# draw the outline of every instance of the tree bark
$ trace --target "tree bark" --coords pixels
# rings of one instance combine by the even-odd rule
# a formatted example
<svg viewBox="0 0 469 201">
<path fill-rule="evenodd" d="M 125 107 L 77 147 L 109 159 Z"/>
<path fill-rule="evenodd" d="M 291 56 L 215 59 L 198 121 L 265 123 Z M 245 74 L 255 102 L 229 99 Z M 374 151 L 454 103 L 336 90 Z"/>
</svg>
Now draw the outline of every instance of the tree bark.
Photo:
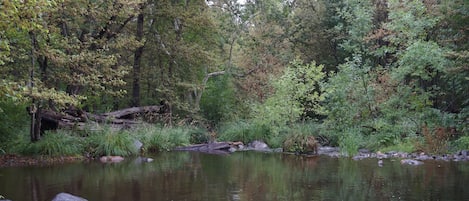
<svg viewBox="0 0 469 201">
<path fill-rule="evenodd" d="M 115 129 L 131 128 L 133 125 L 137 125 L 143 122 L 135 120 L 138 117 L 149 113 L 156 116 L 163 120 L 169 112 L 170 114 L 170 105 L 164 104 L 159 105 L 128 108 L 111 112 L 100 114 L 93 114 L 81 111 L 82 110 L 67 110 L 63 112 L 58 112 L 50 110 L 46 110 L 30 112 L 32 118 L 35 118 L 35 123 L 31 125 L 31 130 L 35 132 L 31 136 L 31 140 L 36 141 L 40 139 L 40 134 L 47 130 L 52 130 L 60 128 L 76 129 L 81 130 L 88 128 L 86 125 L 100 124 L 106 124 Z M 35 108 L 27 108 L 31 111 Z"/>
<path fill-rule="evenodd" d="M 31 113 L 30 134 L 30 138 L 31 142 L 34 142 L 40 139 L 40 126 L 41 128 L 40 119 L 40 115 L 38 119 L 38 105 L 35 100 L 32 96 L 32 92 L 34 87 L 35 61 L 35 48 L 37 45 L 37 43 L 35 35 L 32 30 L 29 32 L 31 43 L 31 65 L 29 71 L 30 76 L 29 79 L 29 91 L 30 95 L 32 98 L 32 104 L 30 108 L 29 109 L 30 115 Z"/>
<path fill-rule="evenodd" d="M 134 58 L 133 73 L 133 80 L 132 99 L 132 103 L 131 105 L 135 107 L 140 105 L 140 81 L 141 61 L 141 57 L 143 53 L 143 50 L 144 46 L 142 45 L 135 50 Z M 143 34 L 143 25 L 144 23 L 143 4 L 140 9 L 140 12 L 137 18 L 137 22 L 136 39 L 141 42 L 142 42 Z"/>
<path fill-rule="evenodd" d="M 222 75 L 226 74 L 225 73 L 225 71 L 219 71 L 215 72 L 209 73 L 204 77 L 202 84 L 202 87 L 199 93 L 197 93 L 195 104 L 196 106 L 196 110 L 199 110 L 200 108 L 200 103 L 202 96 L 203 93 L 205 89 L 209 78 L 212 77 Z"/>
</svg>

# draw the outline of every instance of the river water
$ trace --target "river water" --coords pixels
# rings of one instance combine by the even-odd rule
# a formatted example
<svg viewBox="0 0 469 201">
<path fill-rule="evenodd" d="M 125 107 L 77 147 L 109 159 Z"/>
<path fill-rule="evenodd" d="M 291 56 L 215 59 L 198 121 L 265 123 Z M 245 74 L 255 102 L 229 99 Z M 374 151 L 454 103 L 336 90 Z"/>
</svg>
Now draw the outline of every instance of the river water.
<svg viewBox="0 0 469 201">
<path fill-rule="evenodd" d="M 127 159 L 123 162 L 114 164 L 103 164 L 99 162 L 84 162 L 43 167 L 26 167 L 0 168 L 0 195 L 14 201 L 51 201 L 55 195 L 61 192 L 66 192 L 83 197 L 91 201 L 152 201 L 156 200 L 167 201 L 202 201 L 251 200 L 255 201 L 280 200 L 290 201 L 301 200 L 410 200 L 429 200 L 456 201 L 469 200 L 469 162 L 426 161 L 424 165 L 418 166 L 401 165 L 398 160 L 385 159 L 383 166 L 379 167 L 376 159 L 368 159 L 357 161 L 346 158 L 332 158 L 325 156 L 305 157 L 276 153 L 239 152 L 228 155 L 214 155 L 190 152 L 170 152 L 149 156 L 156 160 L 149 163 L 142 163 L 132 159 Z"/>
</svg>

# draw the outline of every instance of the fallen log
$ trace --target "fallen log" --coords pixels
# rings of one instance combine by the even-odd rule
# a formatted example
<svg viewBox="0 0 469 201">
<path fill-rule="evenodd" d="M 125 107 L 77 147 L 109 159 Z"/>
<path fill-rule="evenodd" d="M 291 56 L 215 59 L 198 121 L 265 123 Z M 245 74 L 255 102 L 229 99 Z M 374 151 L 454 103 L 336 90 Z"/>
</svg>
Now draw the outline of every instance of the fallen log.
<svg viewBox="0 0 469 201">
<path fill-rule="evenodd" d="M 153 113 L 151 115 L 165 115 L 165 105 L 157 105 L 153 106 L 149 106 L 135 107 L 99 114 L 94 114 L 74 109 L 78 111 L 73 111 L 69 109 L 65 111 L 61 112 L 50 110 L 41 109 L 42 125 L 48 125 L 41 128 L 42 131 L 47 130 L 54 130 L 58 128 L 63 128 L 83 130 L 86 128 L 86 125 L 97 124 L 106 124 L 110 125 L 114 129 L 118 129 L 129 128 L 136 124 L 140 124 L 143 122 L 135 120 L 135 118 L 143 114 Z"/>
<path fill-rule="evenodd" d="M 240 144 L 241 146 L 244 145 L 240 142 L 215 142 L 211 143 L 203 144 L 189 145 L 191 146 L 178 147 L 173 150 L 178 151 L 191 151 L 208 153 L 215 154 L 227 154 L 233 152 L 234 149 L 239 149 Z"/>
<path fill-rule="evenodd" d="M 160 112 L 160 111 L 163 107 L 163 105 L 159 105 L 157 106 L 148 106 L 136 107 L 128 108 L 106 113 L 100 115 L 107 118 L 123 119 L 122 118 L 126 119 L 131 118 L 134 118 L 130 116 L 132 116 L 138 114 L 153 112 Z"/>
</svg>

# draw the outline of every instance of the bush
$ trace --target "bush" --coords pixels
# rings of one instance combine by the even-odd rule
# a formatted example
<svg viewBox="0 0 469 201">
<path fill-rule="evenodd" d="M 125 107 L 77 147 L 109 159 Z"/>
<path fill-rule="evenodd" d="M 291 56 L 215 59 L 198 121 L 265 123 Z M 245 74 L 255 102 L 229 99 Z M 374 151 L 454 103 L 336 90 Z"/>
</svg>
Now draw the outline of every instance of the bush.
<svg viewBox="0 0 469 201">
<path fill-rule="evenodd" d="M 457 151 L 460 150 L 469 150 L 469 136 L 463 136 L 453 142 L 453 146 Z"/>
<path fill-rule="evenodd" d="M 449 141 L 450 133 L 445 129 L 441 127 L 437 127 L 433 129 L 425 125 L 422 129 L 422 133 L 423 137 L 420 141 L 417 141 L 416 146 L 417 149 L 422 150 L 425 152 L 429 153 L 438 154 L 443 154 L 447 152 L 448 150 Z"/>
<path fill-rule="evenodd" d="M 210 142 L 210 141 L 212 137 L 205 129 L 197 128 L 196 128 L 192 130 L 189 135 L 190 137 L 189 142 L 192 144 L 197 144 L 206 143 Z"/>
<path fill-rule="evenodd" d="M 314 136 L 309 136 L 298 134 L 292 134 L 287 137 L 287 139 L 283 145 L 283 150 L 287 152 L 304 153 L 308 153 L 313 152 L 317 153 L 318 146 L 318 142 L 316 140 Z"/>
</svg>

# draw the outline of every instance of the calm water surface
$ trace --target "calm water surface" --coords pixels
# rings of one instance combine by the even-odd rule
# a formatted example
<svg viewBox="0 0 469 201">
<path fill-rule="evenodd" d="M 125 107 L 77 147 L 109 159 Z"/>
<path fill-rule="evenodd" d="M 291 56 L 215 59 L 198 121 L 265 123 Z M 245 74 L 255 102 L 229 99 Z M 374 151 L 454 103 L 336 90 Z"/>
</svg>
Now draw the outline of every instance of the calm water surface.
<svg viewBox="0 0 469 201">
<path fill-rule="evenodd" d="M 0 195 L 15 201 L 50 201 L 58 192 L 68 192 L 85 198 L 91 201 L 149 201 L 160 200 L 164 201 L 203 200 L 209 201 L 218 200 L 251 200 L 255 201 L 274 200 L 388 200 L 432 200 L 453 201 L 469 200 L 469 163 L 463 163 L 428 161 L 422 166 L 403 166 L 398 161 L 384 160 L 384 167 L 378 167 L 376 159 L 358 161 L 325 157 L 300 157 L 292 155 L 250 152 L 240 152 L 225 156 L 188 152 L 172 152 L 150 156 L 156 160 L 150 163 L 142 163 L 129 159 L 117 164 L 102 164 L 98 162 L 69 164 L 45 167 L 0 168 Z"/>
</svg>

